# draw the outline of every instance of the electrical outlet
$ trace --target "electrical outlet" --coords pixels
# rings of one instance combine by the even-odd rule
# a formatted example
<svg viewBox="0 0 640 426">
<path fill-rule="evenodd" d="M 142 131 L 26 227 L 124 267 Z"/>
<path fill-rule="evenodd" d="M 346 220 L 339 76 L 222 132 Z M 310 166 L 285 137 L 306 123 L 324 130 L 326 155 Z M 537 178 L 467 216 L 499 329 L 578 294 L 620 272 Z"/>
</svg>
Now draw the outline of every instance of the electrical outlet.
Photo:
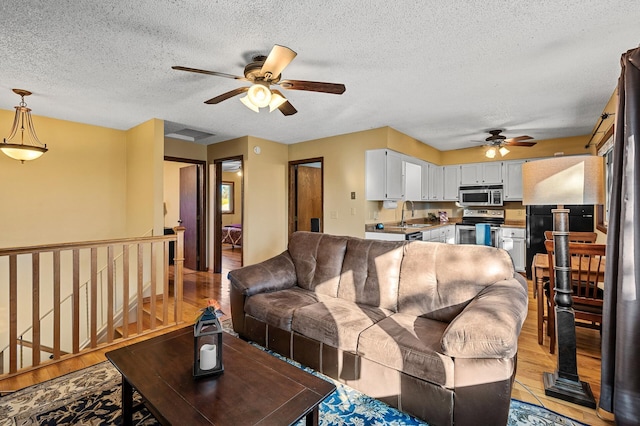
<svg viewBox="0 0 640 426">
<path fill-rule="evenodd" d="M 351 215 L 356 215 L 356 209 L 357 208 L 353 207 L 351 209 Z"/>
</svg>

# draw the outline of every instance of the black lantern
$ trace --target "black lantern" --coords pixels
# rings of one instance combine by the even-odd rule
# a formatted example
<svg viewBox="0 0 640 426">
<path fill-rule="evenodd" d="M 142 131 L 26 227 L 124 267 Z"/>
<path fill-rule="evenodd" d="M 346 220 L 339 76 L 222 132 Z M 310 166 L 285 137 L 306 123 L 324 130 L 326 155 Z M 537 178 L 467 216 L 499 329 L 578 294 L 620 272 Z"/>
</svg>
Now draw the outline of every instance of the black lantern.
<svg viewBox="0 0 640 426">
<path fill-rule="evenodd" d="M 202 313 L 194 325 L 194 356 L 193 377 L 200 377 L 214 375 L 222 373 L 224 369 L 222 361 L 222 326 L 218 317 L 224 315 L 215 301 L 209 301 L 210 305 L 204 309 Z"/>
</svg>

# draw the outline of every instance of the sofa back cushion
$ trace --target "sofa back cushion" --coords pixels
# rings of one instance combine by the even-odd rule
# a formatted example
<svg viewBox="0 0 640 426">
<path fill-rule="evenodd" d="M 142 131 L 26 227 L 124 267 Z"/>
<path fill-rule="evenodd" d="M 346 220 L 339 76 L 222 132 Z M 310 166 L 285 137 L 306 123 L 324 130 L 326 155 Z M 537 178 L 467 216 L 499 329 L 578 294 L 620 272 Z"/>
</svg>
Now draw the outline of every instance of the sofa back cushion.
<svg viewBox="0 0 640 426">
<path fill-rule="evenodd" d="M 512 260 L 506 251 L 492 247 L 477 245 L 456 245 L 415 241 L 407 244 L 400 274 L 398 301 L 398 311 L 405 313 L 446 322 L 452 321 L 486 286 L 514 276 L 514 270 Z"/>
<path fill-rule="evenodd" d="M 294 232 L 289 241 L 288 250 L 295 267 L 298 286 L 316 293 L 337 297 L 338 287 L 342 266 L 347 245 L 347 237 L 334 236 L 326 234 L 306 232 Z"/>
<path fill-rule="evenodd" d="M 338 293 L 338 297 L 356 303 L 397 311 L 398 284 L 399 284 L 405 241 L 388 241 L 368 240 L 356 238 L 349 238 L 342 268 L 341 277 Z"/>
</svg>

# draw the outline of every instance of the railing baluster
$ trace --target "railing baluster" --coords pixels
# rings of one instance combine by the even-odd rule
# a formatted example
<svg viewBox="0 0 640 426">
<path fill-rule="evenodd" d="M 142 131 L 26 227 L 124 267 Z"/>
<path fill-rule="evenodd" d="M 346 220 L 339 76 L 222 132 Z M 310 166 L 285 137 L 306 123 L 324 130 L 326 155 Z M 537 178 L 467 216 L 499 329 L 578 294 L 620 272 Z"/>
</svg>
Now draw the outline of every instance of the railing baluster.
<svg viewBox="0 0 640 426">
<path fill-rule="evenodd" d="M 114 260 L 114 245 L 109 245 L 107 249 L 107 263 L 108 267 L 107 274 L 107 343 L 112 343 L 114 336 L 114 267 L 115 269 Z"/>
<path fill-rule="evenodd" d="M 157 276 L 156 271 L 157 263 L 156 258 L 157 254 L 156 250 L 156 246 L 155 242 L 150 244 L 151 266 L 150 296 L 150 329 L 152 330 L 156 328 L 156 282 Z"/>
<path fill-rule="evenodd" d="M 137 306 L 136 311 L 137 315 L 137 319 L 136 323 L 137 327 L 137 334 L 141 334 L 143 330 L 143 266 L 143 246 L 140 242 L 137 245 L 138 250 L 137 251 Z"/>
<path fill-rule="evenodd" d="M 163 291 L 163 315 L 162 313 L 163 321 L 163 325 L 169 324 L 168 323 L 169 294 L 169 250 L 170 242 L 165 240 L 164 245 L 164 257 L 163 255 L 164 263 Z"/>
<path fill-rule="evenodd" d="M 40 341 L 41 337 L 40 318 L 40 258 L 38 252 L 32 254 L 32 291 L 33 295 L 32 304 L 32 323 L 33 327 L 32 334 L 32 366 L 36 366 L 40 364 Z"/>
<path fill-rule="evenodd" d="M 90 314 L 91 321 L 90 328 L 90 342 L 91 348 L 97 347 L 97 273 L 98 269 L 97 264 L 97 248 L 93 247 L 91 250 L 91 271 Z"/>
<path fill-rule="evenodd" d="M 174 273 L 174 295 L 175 299 L 174 312 L 174 319 L 176 323 L 182 322 L 183 280 L 184 248 L 184 235 L 185 227 L 176 227 L 175 230 L 177 238 L 175 250 Z"/>
<path fill-rule="evenodd" d="M 129 247 L 127 243 L 123 247 L 123 286 L 122 329 L 123 338 L 128 338 L 129 314 L 129 273 L 130 275 L 129 266 Z"/>
<path fill-rule="evenodd" d="M 10 347 L 9 351 L 10 355 L 9 368 L 9 373 L 15 373 L 17 369 L 17 307 L 18 303 L 17 298 L 17 255 L 14 254 L 9 256 L 9 337 Z"/>
<path fill-rule="evenodd" d="M 73 249 L 73 294 L 72 301 L 73 299 L 72 316 L 72 353 L 79 353 L 80 329 L 80 268 L 79 249 Z"/>
<path fill-rule="evenodd" d="M 61 354 L 61 261 L 60 250 L 56 250 L 53 252 L 54 260 L 53 268 L 54 274 L 53 309 L 54 320 L 53 323 L 53 333 L 54 337 L 53 342 L 53 359 L 56 360 L 60 358 Z"/>
</svg>

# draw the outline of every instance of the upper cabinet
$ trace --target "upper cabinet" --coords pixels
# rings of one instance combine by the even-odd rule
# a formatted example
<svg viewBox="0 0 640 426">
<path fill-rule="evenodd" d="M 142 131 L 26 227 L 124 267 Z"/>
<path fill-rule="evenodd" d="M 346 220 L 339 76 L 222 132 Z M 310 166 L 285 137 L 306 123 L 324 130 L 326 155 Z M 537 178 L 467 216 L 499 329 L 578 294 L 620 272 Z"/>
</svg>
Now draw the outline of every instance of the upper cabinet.
<svg viewBox="0 0 640 426">
<path fill-rule="evenodd" d="M 521 201 L 523 196 L 522 169 L 522 165 L 526 160 L 514 160 L 512 161 L 505 161 L 503 164 L 504 192 L 504 201 Z"/>
<path fill-rule="evenodd" d="M 451 165 L 449 166 L 443 166 L 443 201 L 458 201 L 459 197 L 460 173 L 460 165 Z"/>
<path fill-rule="evenodd" d="M 422 165 L 422 201 L 442 201 L 443 193 L 443 171 L 442 166 L 437 166 L 431 163 L 423 162 Z"/>
<path fill-rule="evenodd" d="M 488 162 L 484 163 L 478 163 L 464 164 L 460 166 L 460 185 L 485 185 L 502 184 L 502 162 Z"/>
<path fill-rule="evenodd" d="M 384 149 L 378 150 L 370 150 L 365 152 L 365 191 L 367 200 L 402 200 L 404 197 L 404 178 L 403 155 L 395 151 Z"/>
<path fill-rule="evenodd" d="M 405 161 L 404 165 L 405 169 L 405 200 L 416 201 L 422 201 L 423 186 L 422 183 L 422 166 L 413 162 Z"/>
</svg>

